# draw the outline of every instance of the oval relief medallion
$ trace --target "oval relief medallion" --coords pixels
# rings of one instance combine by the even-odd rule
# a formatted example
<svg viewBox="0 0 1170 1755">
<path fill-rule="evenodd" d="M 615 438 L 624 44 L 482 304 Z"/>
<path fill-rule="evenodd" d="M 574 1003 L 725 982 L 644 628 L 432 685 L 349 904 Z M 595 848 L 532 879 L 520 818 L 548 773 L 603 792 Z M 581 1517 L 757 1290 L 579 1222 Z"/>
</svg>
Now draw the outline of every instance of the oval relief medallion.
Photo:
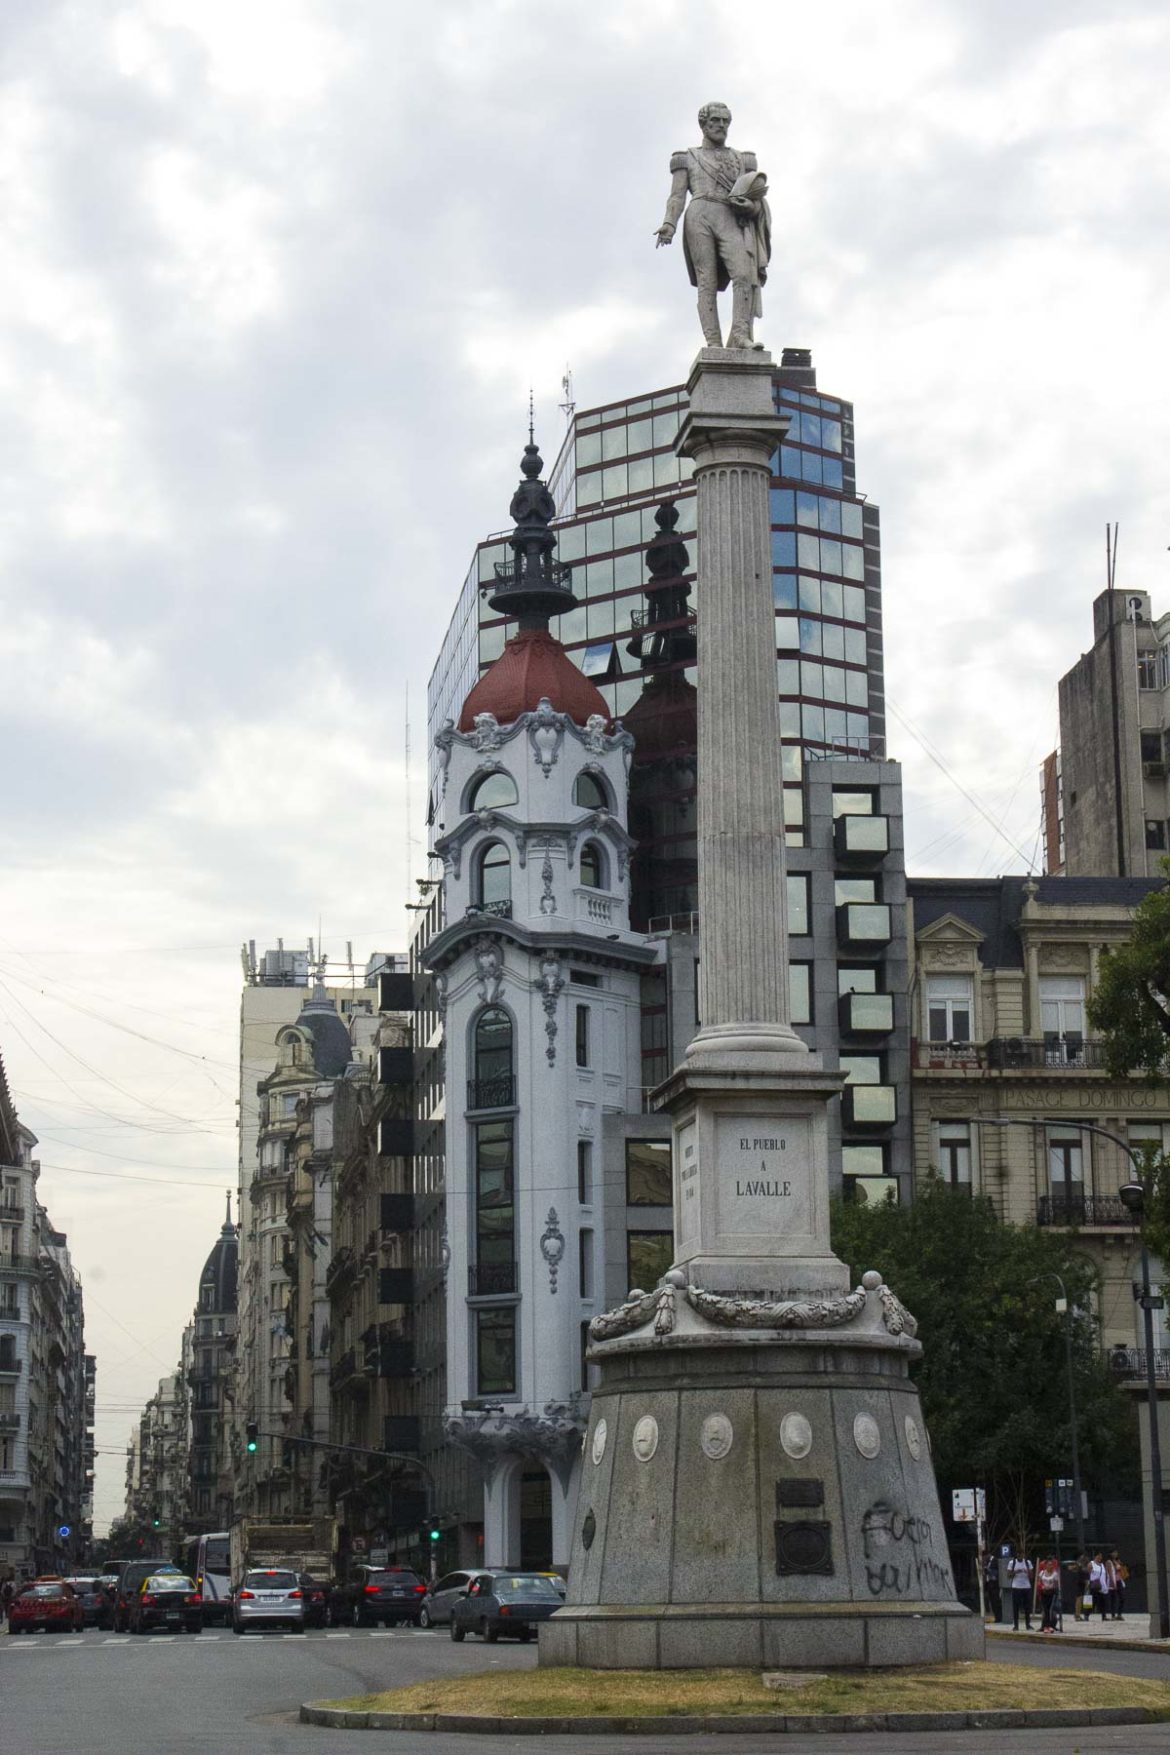
<svg viewBox="0 0 1170 1755">
<path fill-rule="evenodd" d="M 603 1418 L 598 1421 L 594 1432 L 591 1450 L 593 1465 L 599 1465 L 604 1455 L 607 1439 L 607 1421 Z"/>
<path fill-rule="evenodd" d="M 720 1460 L 728 1454 L 732 1446 L 733 1438 L 733 1427 L 728 1417 L 720 1412 L 707 1417 L 702 1426 L 700 1440 L 702 1450 L 709 1459 Z"/>
<path fill-rule="evenodd" d="M 917 1459 L 921 1458 L 922 1448 L 920 1431 L 913 1416 L 907 1415 L 904 1422 L 905 1435 L 908 1448 L 913 1458 Z"/>
<path fill-rule="evenodd" d="M 632 1448 L 637 1459 L 647 1463 L 654 1455 L 657 1448 L 659 1435 L 657 1422 L 653 1415 L 646 1414 L 639 1419 L 633 1432 Z"/>
<path fill-rule="evenodd" d="M 810 1422 L 802 1413 L 792 1412 L 784 1416 L 780 1425 L 780 1439 L 782 1447 L 788 1456 L 795 1460 L 801 1460 L 808 1455 L 812 1447 L 812 1431 Z"/>
<path fill-rule="evenodd" d="M 854 1440 L 859 1453 L 868 1459 L 873 1459 L 878 1455 L 881 1446 L 880 1433 L 877 1422 L 871 1414 L 863 1412 L 856 1415 L 853 1426 Z"/>
</svg>

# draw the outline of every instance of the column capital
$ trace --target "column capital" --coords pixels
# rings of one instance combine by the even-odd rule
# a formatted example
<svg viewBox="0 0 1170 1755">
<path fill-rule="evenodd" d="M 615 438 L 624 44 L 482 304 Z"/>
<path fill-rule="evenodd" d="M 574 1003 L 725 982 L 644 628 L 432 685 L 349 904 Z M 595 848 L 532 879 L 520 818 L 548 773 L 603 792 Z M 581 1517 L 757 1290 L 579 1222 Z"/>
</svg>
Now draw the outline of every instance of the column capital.
<svg viewBox="0 0 1170 1755">
<path fill-rule="evenodd" d="M 689 405 L 674 446 L 680 456 L 695 457 L 698 466 L 737 463 L 766 466 L 772 452 L 783 440 L 791 426 L 789 415 L 777 412 L 773 400 L 773 361 L 764 351 L 705 348 L 697 355 L 687 382 Z"/>
</svg>

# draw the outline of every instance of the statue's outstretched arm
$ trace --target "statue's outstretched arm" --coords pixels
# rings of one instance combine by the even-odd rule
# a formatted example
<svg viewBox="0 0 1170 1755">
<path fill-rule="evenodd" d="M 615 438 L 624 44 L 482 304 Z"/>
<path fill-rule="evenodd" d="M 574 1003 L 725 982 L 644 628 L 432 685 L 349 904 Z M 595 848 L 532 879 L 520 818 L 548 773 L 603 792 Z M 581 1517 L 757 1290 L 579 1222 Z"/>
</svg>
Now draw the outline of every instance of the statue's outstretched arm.
<svg viewBox="0 0 1170 1755">
<path fill-rule="evenodd" d="M 663 222 L 656 234 L 658 247 L 669 245 L 672 241 L 686 203 L 688 188 L 688 176 L 685 167 L 674 170 L 670 195 L 667 203 Z"/>
</svg>

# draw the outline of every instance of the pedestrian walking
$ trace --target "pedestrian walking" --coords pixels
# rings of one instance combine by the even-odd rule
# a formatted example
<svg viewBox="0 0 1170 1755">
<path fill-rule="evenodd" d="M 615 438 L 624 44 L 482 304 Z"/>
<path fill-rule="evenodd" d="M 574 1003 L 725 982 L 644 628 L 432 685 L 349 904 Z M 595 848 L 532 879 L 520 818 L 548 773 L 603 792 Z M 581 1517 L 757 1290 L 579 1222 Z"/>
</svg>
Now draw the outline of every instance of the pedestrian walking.
<svg viewBox="0 0 1170 1755">
<path fill-rule="evenodd" d="M 1010 1582 L 1013 1616 L 1013 1630 L 1018 1630 L 1021 1609 L 1024 1613 L 1026 1630 L 1032 1631 L 1031 1620 L 1034 1564 L 1022 1552 L 1010 1560 L 1007 1567 Z"/>
<path fill-rule="evenodd" d="M 10 1605 L 14 1595 L 14 1587 L 11 1578 L 6 1578 L 0 1586 L 0 1622 L 7 1621 L 9 1616 Z"/>
<path fill-rule="evenodd" d="M 1041 1629 L 1043 1633 L 1052 1633 L 1056 1631 L 1060 1605 L 1061 1580 L 1058 1560 L 1053 1556 L 1040 1561 L 1037 1577 L 1038 1592 L 1042 1612 Z"/>
<path fill-rule="evenodd" d="M 1096 1551 L 1090 1564 L 1089 1579 L 1089 1589 L 1093 1607 L 1099 1610 L 1102 1622 L 1108 1618 L 1110 1598 L 1108 1570 L 1102 1552 Z"/>
<path fill-rule="evenodd" d="M 1113 1549 L 1111 1556 L 1115 1571 L 1114 1604 L 1114 1620 L 1124 1620 L 1124 1604 L 1129 1571 L 1118 1551 Z"/>
</svg>

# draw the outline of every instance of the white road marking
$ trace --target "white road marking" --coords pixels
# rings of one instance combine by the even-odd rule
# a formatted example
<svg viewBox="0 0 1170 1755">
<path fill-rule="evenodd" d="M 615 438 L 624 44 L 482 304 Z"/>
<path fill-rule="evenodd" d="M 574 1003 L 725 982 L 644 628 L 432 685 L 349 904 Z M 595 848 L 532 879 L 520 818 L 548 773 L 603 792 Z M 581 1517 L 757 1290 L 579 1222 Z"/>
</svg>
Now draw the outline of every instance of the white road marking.
<svg viewBox="0 0 1170 1755">
<path fill-rule="evenodd" d="M 324 1638 L 331 1639 L 347 1639 L 351 1637 L 350 1632 L 327 1632 Z"/>
</svg>

